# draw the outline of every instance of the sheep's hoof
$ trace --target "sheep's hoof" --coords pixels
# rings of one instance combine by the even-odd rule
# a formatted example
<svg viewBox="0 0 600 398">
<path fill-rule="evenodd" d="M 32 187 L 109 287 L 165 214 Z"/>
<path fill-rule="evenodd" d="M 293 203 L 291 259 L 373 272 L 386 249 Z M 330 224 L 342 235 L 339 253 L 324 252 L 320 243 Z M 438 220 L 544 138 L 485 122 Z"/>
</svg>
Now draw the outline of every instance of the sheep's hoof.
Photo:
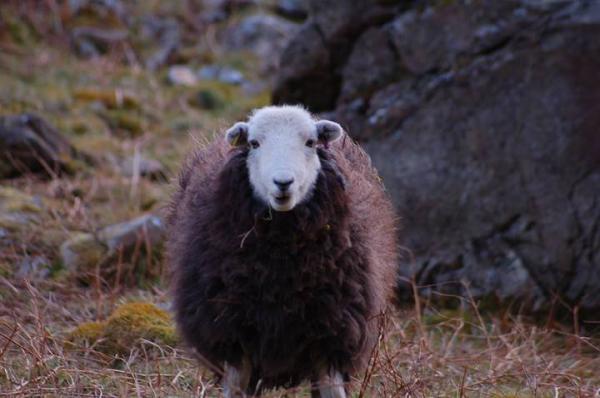
<svg viewBox="0 0 600 398">
<path fill-rule="evenodd" d="M 224 398 L 247 398 L 246 392 L 249 383 L 252 370 L 250 362 L 245 358 L 242 362 L 241 366 L 237 367 L 231 365 L 225 362 L 223 381 L 222 379 Z"/>
<path fill-rule="evenodd" d="M 345 391 L 343 377 L 341 373 L 333 369 L 328 372 L 324 372 L 320 375 L 317 383 L 313 387 L 311 395 L 314 398 L 346 398 L 346 393 Z"/>
</svg>

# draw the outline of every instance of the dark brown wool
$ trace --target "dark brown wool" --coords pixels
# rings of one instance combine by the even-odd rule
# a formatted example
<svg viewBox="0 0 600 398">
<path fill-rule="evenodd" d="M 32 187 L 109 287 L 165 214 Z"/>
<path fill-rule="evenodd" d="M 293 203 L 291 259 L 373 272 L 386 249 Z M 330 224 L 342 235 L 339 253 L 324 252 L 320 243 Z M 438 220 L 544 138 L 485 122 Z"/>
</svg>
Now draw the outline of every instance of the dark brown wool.
<svg viewBox="0 0 600 398">
<path fill-rule="evenodd" d="M 332 366 L 347 377 L 355 375 L 365 366 L 376 338 L 379 314 L 383 312 L 391 294 L 396 272 L 395 215 L 367 155 L 348 139 L 318 151 L 322 166 L 312 196 L 289 212 L 274 212 L 253 196 L 246 164 L 247 150 L 227 150 L 224 140 L 212 144 L 190 157 L 181 174 L 178 191 L 174 196 L 168 217 L 169 231 L 168 255 L 173 268 L 176 318 L 179 329 L 184 338 L 213 369 L 220 371 L 224 362 L 239 366 L 244 355 L 250 358 L 253 370 L 249 392 L 253 392 L 259 379 L 261 388 L 294 386 L 306 379 L 314 378 L 318 366 Z"/>
</svg>

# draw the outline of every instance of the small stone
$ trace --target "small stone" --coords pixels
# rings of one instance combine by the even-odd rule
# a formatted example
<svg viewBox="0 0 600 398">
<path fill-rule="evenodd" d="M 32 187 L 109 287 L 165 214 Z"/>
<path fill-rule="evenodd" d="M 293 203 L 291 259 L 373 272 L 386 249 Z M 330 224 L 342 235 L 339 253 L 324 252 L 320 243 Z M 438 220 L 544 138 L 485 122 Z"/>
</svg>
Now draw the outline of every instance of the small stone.
<svg viewBox="0 0 600 398">
<path fill-rule="evenodd" d="M 131 269 L 136 268 L 138 262 L 148 257 L 139 255 L 139 249 L 146 253 L 147 249 L 151 249 L 161 244 L 164 231 L 164 226 L 160 218 L 153 215 L 145 215 L 129 221 L 105 227 L 94 234 L 90 233 L 77 233 L 61 245 L 60 254 L 65 268 L 75 274 L 77 278 L 85 283 L 89 283 L 92 276 L 96 275 L 97 267 L 100 266 L 101 277 L 107 280 L 116 277 L 114 266 L 117 261 L 123 261 Z M 152 270 L 145 270 L 150 274 Z"/>
<path fill-rule="evenodd" d="M 74 271 L 78 273 L 85 273 L 93 271 L 94 267 L 99 264 L 102 259 L 106 258 L 108 253 L 108 248 L 104 244 L 94 237 L 94 235 L 89 233 L 76 233 L 68 240 L 61 245 L 60 251 L 62 262 L 66 269 Z"/>
<path fill-rule="evenodd" d="M 198 78 L 202 80 L 217 80 L 224 83 L 234 85 L 239 85 L 245 82 L 244 74 L 237 69 L 225 66 L 222 67 L 217 65 L 207 65 L 199 69 L 197 74 Z"/>
<path fill-rule="evenodd" d="M 228 67 L 224 67 L 219 71 L 218 80 L 224 83 L 235 85 L 243 84 L 244 80 L 244 75 L 238 70 Z"/>
<path fill-rule="evenodd" d="M 104 228 L 98 232 L 98 236 L 101 241 L 106 244 L 110 252 L 115 252 L 118 250 L 123 250 L 132 249 L 138 241 L 147 242 L 151 245 L 158 244 L 163 236 L 164 225 L 159 217 L 152 215 L 145 215 L 135 219 L 125 222 L 109 226 Z"/>
<path fill-rule="evenodd" d="M 197 82 L 197 78 L 194 72 L 190 67 L 182 65 L 176 65 L 170 67 L 168 71 L 167 78 L 170 83 L 174 85 L 189 86 L 194 86 Z"/>
<path fill-rule="evenodd" d="M 47 258 L 40 256 L 35 256 L 31 257 L 27 256 L 28 257 L 23 258 L 19 264 L 18 269 L 16 273 L 16 277 L 22 279 L 27 279 L 31 280 L 36 279 L 45 279 L 50 276 L 50 264 Z"/>
<path fill-rule="evenodd" d="M 166 181 L 167 178 L 164 167 L 158 160 L 150 159 L 140 156 L 131 156 L 124 160 L 121 165 L 121 171 L 125 177 L 132 177 L 136 174 L 153 180 L 162 181 Z"/>
<path fill-rule="evenodd" d="M 160 218 L 153 215 L 145 215 L 129 221 L 104 227 L 95 234 L 87 233 L 78 233 L 62 244 L 60 251 L 63 263 L 67 269 L 86 272 L 91 270 L 102 261 L 112 258 L 120 251 L 128 253 L 140 242 L 154 246 L 160 243 L 164 230 L 164 226 Z"/>
<path fill-rule="evenodd" d="M 221 108 L 224 106 L 224 103 L 220 96 L 212 90 L 208 89 L 203 89 L 199 91 L 188 100 L 189 104 L 193 106 L 201 109 L 210 110 Z"/>
<path fill-rule="evenodd" d="M 27 172 L 33 172 L 52 176 L 67 171 L 67 163 L 74 158 L 85 158 L 80 154 L 78 154 L 68 140 L 42 118 L 32 114 L 22 114 L 0 117 L 0 178 L 15 177 Z"/>
<path fill-rule="evenodd" d="M 219 75 L 219 70 L 220 70 L 219 66 L 215 65 L 206 65 L 199 69 L 198 74 L 198 78 L 202 80 L 217 80 Z"/>
<path fill-rule="evenodd" d="M 16 189 L 9 187 L 0 186 L 0 227 L 4 230 L 14 232 L 18 231 L 37 221 L 44 207 L 40 198 L 34 197 L 26 194 Z"/>
<path fill-rule="evenodd" d="M 96 57 L 101 54 L 106 53 L 108 48 L 112 45 L 116 43 L 122 42 L 128 38 L 128 31 L 125 29 L 108 29 L 89 26 L 81 26 L 73 29 L 71 33 L 72 42 L 78 55 L 84 58 L 91 58 Z"/>
<path fill-rule="evenodd" d="M 16 232 L 26 227 L 31 223 L 36 221 L 38 219 L 32 216 L 21 213 L 12 213 L 10 214 L 0 214 L 0 227 L 8 231 Z"/>
</svg>

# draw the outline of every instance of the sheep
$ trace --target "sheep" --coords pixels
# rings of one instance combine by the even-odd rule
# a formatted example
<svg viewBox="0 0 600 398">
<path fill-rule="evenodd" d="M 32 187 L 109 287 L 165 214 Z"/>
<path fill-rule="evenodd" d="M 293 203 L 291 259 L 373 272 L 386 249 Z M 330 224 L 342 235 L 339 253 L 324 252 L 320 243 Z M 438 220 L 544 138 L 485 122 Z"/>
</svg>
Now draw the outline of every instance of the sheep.
<svg viewBox="0 0 600 398">
<path fill-rule="evenodd" d="M 382 317 L 393 291 L 397 268 L 396 215 L 366 152 L 348 138 L 340 139 L 345 133 L 339 124 L 326 120 L 316 120 L 307 110 L 297 106 L 270 106 L 254 111 L 246 122 L 235 123 L 226 133 L 226 137 L 192 153 L 184 164 L 168 212 L 168 256 L 173 272 L 175 319 L 182 337 L 194 350 L 201 362 L 221 376 L 225 398 L 258 394 L 265 389 L 294 386 L 310 380 L 313 397 L 346 397 L 347 382 L 366 366 L 377 338 Z"/>
</svg>

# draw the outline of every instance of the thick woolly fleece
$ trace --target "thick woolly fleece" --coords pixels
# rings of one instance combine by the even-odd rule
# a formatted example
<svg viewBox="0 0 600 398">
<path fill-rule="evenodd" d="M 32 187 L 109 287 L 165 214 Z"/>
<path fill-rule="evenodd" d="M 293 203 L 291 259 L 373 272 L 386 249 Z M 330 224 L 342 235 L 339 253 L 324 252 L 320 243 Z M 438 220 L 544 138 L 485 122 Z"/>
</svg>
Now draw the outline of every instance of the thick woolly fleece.
<svg viewBox="0 0 600 398">
<path fill-rule="evenodd" d="M 347 377 L 361 371 L 366 364 L 376 339 L 380 316 L 384 312 L 395 281 L 397 260 L 394 213 L 367 155 L 348 139 L 318 151 L 322 167 L 311 196 L 288 212 L 274 212 L 254 197 L 249 181 L 245 149 L 227 150 L 224 143 L 217 142 L 192 155 L 184 167 L 168 214 L 169 233 L 168 256 L 173 270 L 176 319 L 181 335 L 195 350 L 203 362 L 218 371 L 225 363 L 240 364 L 244 356 L 250 358 L 253 368 L 249 392 L 254 392 L 260 379 L 260 388 L 289 387 L 315 377 L 320 366 L 334 367 Z"/>
</svg>

